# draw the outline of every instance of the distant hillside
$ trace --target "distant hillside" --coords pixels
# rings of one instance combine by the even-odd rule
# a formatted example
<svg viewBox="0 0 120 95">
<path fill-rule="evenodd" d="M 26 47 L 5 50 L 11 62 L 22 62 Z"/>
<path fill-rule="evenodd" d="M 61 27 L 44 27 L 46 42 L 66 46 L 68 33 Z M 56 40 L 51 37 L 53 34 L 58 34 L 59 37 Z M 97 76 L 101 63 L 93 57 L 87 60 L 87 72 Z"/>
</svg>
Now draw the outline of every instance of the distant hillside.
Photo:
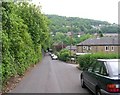
<svg viewBox="0 0 120 95">
<path fill-rule="evenodd" d="M 105 33 L 116 33 L 117 31 L 117 25 L 112 25 L 106 21 L 102 21 L 89 19 L 85 19 L 77 17 L 69 17 L 54 15 L 46 15 L 50 21 L 50 30 L 54 33 L 59 32 L 66 33 L 70 31 L 73 31 L 75 33 L 81 32 L 88 33 L 96 33 L 100 28 L 102 32 Z"/>
</svg>

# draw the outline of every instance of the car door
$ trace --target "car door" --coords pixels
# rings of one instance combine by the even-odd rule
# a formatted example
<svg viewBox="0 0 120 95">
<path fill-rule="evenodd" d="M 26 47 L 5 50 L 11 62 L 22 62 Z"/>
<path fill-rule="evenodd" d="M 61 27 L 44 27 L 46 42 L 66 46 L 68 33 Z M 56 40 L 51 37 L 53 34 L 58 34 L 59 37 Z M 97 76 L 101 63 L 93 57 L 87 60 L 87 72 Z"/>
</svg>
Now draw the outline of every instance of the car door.
<svg viewBox="0 0 120 95">
<path fill-rule="evenodd" d="M 92 82 L 93 77 L 92 79 L 93 73 L 93 69 L 95 65 L 94 62 L 84 73 L 84 81 L 87 87 L 91 90 L 94 90 L 92 89 L 93 87 L 93 80 Z"/>
<path fill-rule="evenodd" d="M 93 74 L 91 80 L 92 78 L 91 82 L 92 80 L 93 84 L 92 90 L 95 92 L 96 92 L 96 86 L 98 86 L 100 88 L 104 88 L 105 86 L 106 79 L 105 76 L 108 76 L 104 63 L 105 62 L 97 62 L 97 63 L 94 69 L 93 70 L 94 73 Z"/>
<path fill-rule="evenodd" d="M 96 86 L 98 82 L 98 76 L 100 72 L 101 67 L 101 63 L 97 61 L 96 61 L 94 66 L 90 77 L 91 77 L 90 80 L 91 78 L 90 82 L 91 80 L 91 89 L 94 93 L 96 90 Z"/>
<path fill-rule="evenodd" d="M 87 75 L 88 80 L 87 78 L 87 85 L 90 90 L 94 92 L 95 92 L 95 88 L 97 83 L 97 74 L 101 72 L 100 71 L 101 66 L 99 62 L 95 62 L 93 65 L 92 64 L 88 70 Z"/>
<path fill-rule="evenodd" d="M 109 74 L 108 75 L 108 71 L 104 64 L 104 62 L 101 62 L 101 68 L 99 74 L 97 76 L 98 85 L 100 89 L 105 89 L 106 87 L 107 82 Z"/>
</svg>

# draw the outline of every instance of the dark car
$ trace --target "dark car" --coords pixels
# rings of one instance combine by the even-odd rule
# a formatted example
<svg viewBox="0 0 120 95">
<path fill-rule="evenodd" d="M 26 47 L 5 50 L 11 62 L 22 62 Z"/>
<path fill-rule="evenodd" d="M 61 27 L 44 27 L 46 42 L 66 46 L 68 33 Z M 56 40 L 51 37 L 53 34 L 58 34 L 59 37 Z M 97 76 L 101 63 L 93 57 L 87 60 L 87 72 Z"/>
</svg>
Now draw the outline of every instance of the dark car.
<svg viewBox="0 0 120 95">
<path fill-rule="evenodd" d="M 90 89 L 95 95 L 120 95 L 120 59 L 98 59 L 97 62 L 96 62 L 92 64 L 91 65 L 91 66 L 82 72 L 80 76 L 81 80 L 81 85 L 83 88 L 86 87 Z"/>
</svg>

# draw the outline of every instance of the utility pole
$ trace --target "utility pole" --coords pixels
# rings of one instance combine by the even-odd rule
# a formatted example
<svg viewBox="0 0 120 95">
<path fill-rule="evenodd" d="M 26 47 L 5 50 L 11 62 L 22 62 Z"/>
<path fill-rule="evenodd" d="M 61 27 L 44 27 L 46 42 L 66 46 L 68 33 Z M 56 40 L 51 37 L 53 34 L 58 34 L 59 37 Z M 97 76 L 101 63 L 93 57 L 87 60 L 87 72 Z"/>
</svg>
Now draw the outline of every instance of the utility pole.
<svg viewBox="0 0 120 95">
<path fill-rule="evenodd" d="M 70 38 L 70 63 L 72 63 L 71 56 L 72 43 L 72 25 L 71 23 L 71 27 Z"/>
<path fill-rule="evenodd" d="M 71 53 L 72 45 L 72 33 L 71 31 L 70 38 L 70 63 L 72 63 L 71 57 Z"/>
</svg>

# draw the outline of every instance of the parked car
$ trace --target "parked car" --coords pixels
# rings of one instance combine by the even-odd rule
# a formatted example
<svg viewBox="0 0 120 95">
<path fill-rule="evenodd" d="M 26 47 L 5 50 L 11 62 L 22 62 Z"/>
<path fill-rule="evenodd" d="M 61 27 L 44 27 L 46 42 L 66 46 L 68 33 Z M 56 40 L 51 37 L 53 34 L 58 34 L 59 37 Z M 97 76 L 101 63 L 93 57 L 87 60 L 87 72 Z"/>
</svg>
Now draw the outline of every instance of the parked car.
<svg viewBox="0 0 120 95">
<path fill-rule="evenodd" d="M 58 58 L 58 56 L 54 54 L 54 55 L 51 56 L 52 60 L 57 60 Z"/>
<path fill-rule="evenodd" d="M 98 59 L 97 62 L 96 62 L 92 64 L 91 65 L 90 67 L 82 72 L 80 76 L 81 80 L 81 85 L 83 88 L 86 87 L 90 89 L 95 95 L 120 95 L 120 59 Z"/>
<path fill-rule="evenodd" d="M 50 57 L 51 56 L 51 52 L 49 52 Z"/>
<path fill-rule="evenodd" d="M 51 58 L 52 57 L 56 54 L 51 54 Z"/>
</svg>

